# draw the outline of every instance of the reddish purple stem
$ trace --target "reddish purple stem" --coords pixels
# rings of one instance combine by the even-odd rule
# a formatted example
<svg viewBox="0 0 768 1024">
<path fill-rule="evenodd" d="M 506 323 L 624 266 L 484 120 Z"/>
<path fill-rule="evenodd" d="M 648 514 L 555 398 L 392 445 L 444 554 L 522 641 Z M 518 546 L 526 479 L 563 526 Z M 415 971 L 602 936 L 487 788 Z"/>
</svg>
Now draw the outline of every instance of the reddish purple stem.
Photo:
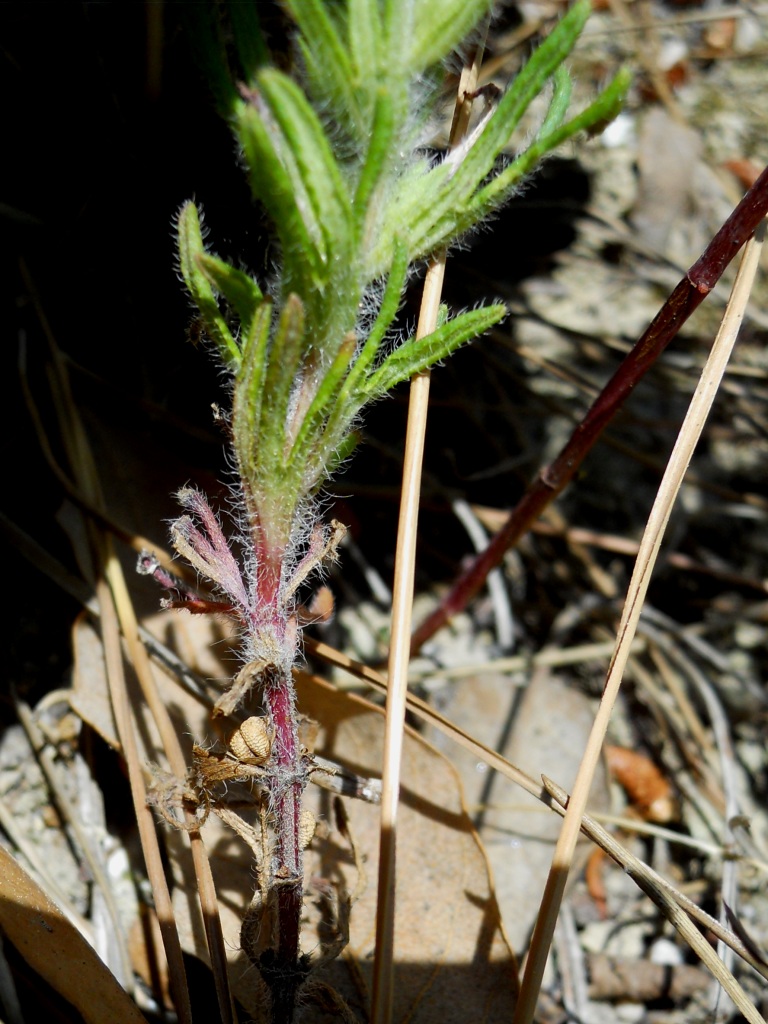
<svg viewBox="0 0 768 1024">
<path fill-rule="evenodd" d="M 277 901 L 278 949 L 269 951 L 259 965 L 262 975 L 270 988 L 273 1002 L 272 1019 L 276 1022 L 292 1022 L 296 995 L 306 976 L 306 964 L 300 950 L 300 932 L 303 901 L 303 868 L 299 832 L 302 796 L 307 780 L 298 733 L 295 686 L 290 671 L 276 667 L 265 677 L 263 696 L 274 731 L 273 752 L 273 770 L 269 782 L 271 807 L 274 819 L 276 836 L 275 862 L 273 873 Z M 257 583 L 259 616 L 262 623 L 270 622 L 274 634 L 281 642 L 286 639 L 290 624 L 281 602 L 282 553 L 266 552 L 262 546 L 259 553 L 262 560 Z M 261 531 L 253 538 L 258 542 Z"/>
<path fill-rule="evenodd" d="M 269 783 L 277 840 L 275 854 L 274 880 L 279 932 L 277 949 L 267 951 L 259 965 L 262 975 L 270 988 L 273 1002 L 273 1022 L 292 1021 L 296 995 L 306 975 L 306 964 L 300 953 L 300 931 L 303 900 L 303 873 L 299 831 L 302 796 L 306 783 L 295 713 L 295 690 L 291 676 L 276 673 L 265 682 L 264 696 L 275 732 L 273 747 L 274 771 Z"/>
<path fill-rule="evenodd" d="M 456 614 L 464 609 L 483 587 L 489 573 L 501 563 L 505 553 L 527 531 L 543 510 L 568 484 L 608 423 L 622 406 L 629 394 L 677 334 L 684 323 L 715 285 L 732 259 L 758 227 L 768 211 L 768 168 L 766 168 L 748 191 L 696 262 L 672 292 L 657 315 L 600 394 L 555 460 L 541 470 L 511 513 L 506 523 L 484 550 L 458 578 L 438 607 L 413 633 L 411 649 L 414 653 Z"/>
</svg>

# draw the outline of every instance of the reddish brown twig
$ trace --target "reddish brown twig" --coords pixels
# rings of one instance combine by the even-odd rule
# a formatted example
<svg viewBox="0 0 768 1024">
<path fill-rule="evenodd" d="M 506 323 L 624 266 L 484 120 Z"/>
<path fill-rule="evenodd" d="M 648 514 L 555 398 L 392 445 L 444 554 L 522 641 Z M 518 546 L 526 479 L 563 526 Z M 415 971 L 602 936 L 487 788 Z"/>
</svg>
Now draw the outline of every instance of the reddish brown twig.
<svg viewBox="0 0 768 1024">
<path fill-rule="evenodd" d="M 607 425 L 621 407 L 629 394 L 673 339 L 687 319 L 713 288 L 732 259 L 753 233 L 768 211 L 768 168 L 766 168 L 728 218 L 700 257 L 672 292 L 659 312 L 597 398 L 554 461 L 540 471 L 512 512 L 504 526 L 491 540 L 486 548 L 459 577 L 437 608 L 414 632 L 411 649 L 414 653 L 457 613 L 463 610 L 482 588 L 490 571 L 500 564 L 506 551 L 515 544 L 552 500 L 564 490 Z"/>
</svg>

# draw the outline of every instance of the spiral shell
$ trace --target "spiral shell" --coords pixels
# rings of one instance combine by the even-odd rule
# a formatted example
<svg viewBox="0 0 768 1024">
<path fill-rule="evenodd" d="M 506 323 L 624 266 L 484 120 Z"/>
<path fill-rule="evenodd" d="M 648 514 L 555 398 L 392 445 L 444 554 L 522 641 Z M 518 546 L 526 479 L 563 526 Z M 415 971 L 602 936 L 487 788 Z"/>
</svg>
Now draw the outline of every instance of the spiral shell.
<svg viewBox="0 0 768 1024">
<path fill-rule="evenodd" d="M 240 727 L 232 733 L 229 739 L 229 751 L 240 761 L 251 764 L 263 764 L 268 758 L 271 752 L 272 738 L 266 718 L 253 716 L 244 721 Z"/>
<path fill-rule="evenodd" d="M 317 824 L 314 816 L 312 812 L 306 808 L 301 811 L 298 829 L 298 836 L 300 849 L 303 850 L 308 847 L 314 836 Z"/>
</svg>

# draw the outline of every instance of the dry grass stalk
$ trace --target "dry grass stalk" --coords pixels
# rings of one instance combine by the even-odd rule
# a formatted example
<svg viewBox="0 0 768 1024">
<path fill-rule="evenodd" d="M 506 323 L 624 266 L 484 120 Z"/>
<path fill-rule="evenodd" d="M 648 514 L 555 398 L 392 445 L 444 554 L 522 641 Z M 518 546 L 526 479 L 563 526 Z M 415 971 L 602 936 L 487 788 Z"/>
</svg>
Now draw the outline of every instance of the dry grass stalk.
<svg viewBox="0 0 768 1024">
<path fill-rule="evenodd" d="M 619 628 L 616 649 L 609 667 L 602 698 L 568 805 L 564 825 L 553 856 L 551 869 L 531 944 L 515 1018 L 515 1024 L 531 1024 L 558 913 L 594 774 L 639 620 L 645 595 L 673 505 L 694 449 L 699 439 L 737 337 L 758 264 L 764 231 L 762 227 L 758 235 L 747 243 L 724 318 L 672 453 L 641 543 Z M 748 1020 L 760 1020 L 755 1008 L 746 999 L 751 1015 Z M 684 935 L 691 941 L 689 922 L 686 917 Z M 746 1017 L 745 997 L 738 1003 Z M 702 955 L 702 942 L 696 941 L 696 951 Z M 719 966 L 716 978 L 724 978 Z M 675 909 L 676 924 L 681 922 Z"/>
<path fill-rule="evenodd" d="M 392 1015 L 393 987 L 394 924 L 396 893 L 396 843 L 401 761 L 411 640 L 418 514 L 422 464 L 430 388 L 429 370 L 414 376 L 410 388 L 394 576 L 388 678 L 385 753 L 382 769 L 381 826 L 377 911 L 375 978 L 372 1005 L 372 1021 L 376 1024 L 389 1024 Z M 425 337 L 437 329 L 447 254 L 444 250 L 429 264 L 425 279 L 416 337 Z M 462 141 L 467 131 L 482 58 L 483 42 L 476 46 L 472 60 L 465 65 L 460 78 L 450 145 L 455 149 Z"/>
</svg>

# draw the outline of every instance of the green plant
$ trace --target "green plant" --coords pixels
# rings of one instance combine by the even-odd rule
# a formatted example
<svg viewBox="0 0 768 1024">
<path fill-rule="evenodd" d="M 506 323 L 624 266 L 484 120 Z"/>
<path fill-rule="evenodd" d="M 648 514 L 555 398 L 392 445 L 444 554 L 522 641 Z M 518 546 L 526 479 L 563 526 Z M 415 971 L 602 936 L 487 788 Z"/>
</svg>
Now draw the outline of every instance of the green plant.
<svg viewBox="0 0 768 1024">
<path fill-rule="evenodd" d="M 236 559 L 215 512 L 200 491 L 186 487 L 178 496 L 185 513 L 171 526 L 174 547 L 213 589 L 213 596 L 201 596 L 165 573 L 149 555 L 139 565 L 172 591 L 171 606 L 230 615 L 240 626 L 243 667 L 213 710 L 219 718 L 260 700 L 268 721 L 258 734 L 272 738 L 251 764 L 263 797 L 263 843 L 272 844 L 270 858 L 253 849 L 259 865 L 258 888 L 243 924 L 243 947 L 271 991 L 274 1019 L 290 1020 L 298 991 L 312 966 L 298 944 L 303 882 L 301 801 L 311 765 L 299 742 L 293 675 L 300 634 L 299 587 L 336 549 L 342 529 L 321 525 L 316 494 L 355 445 L 357 420 L 365 406 L 490 328 L 505 315 L 501 304 L 443 317 L 432 333 L 395 342 L 392 330 L 411 268 L 478 225 L 505 200 L 542 157 L 564 141 L 615 116 L 629 81 L 622 72 L 586 110 L 567 120 L 571 83 L 563 64 L 589 15 L 589 0 L 577 3 L 537 50 L 473 135 L 443 160 L 435 162 L 421 149 L 438 99 L 436 69 L 489 10 L 489 0 L 350 0 L 346 5 L 317 0 L 286 0 L 284 8 L 295 24 L 300 69 L 294 78 L 270 64 L 253 5 L 231 4 L 234 49 L 240 70 L 232 75 L 216 36 L 201 36 L 209 71 L 242 151 L 254 197 L 264 203 L 273 220 L 280 249 L 279 274 L 268 288 L 205 249 L 198 210 L 188 202 L 177 219 L 181 273 L 231 385 L 231 411 L 225 416 L 237 476 L 235 526 L 242 555 Z M 500 155 L 533 99 L 551 88 L 548 110 L 537 133 L 518 157 L 499 164 Z M 214 788 L 202 785 L 206 802 L 216 808 Z M 199 751 L 196 779 L 208 779 Z"/>
</svg>

